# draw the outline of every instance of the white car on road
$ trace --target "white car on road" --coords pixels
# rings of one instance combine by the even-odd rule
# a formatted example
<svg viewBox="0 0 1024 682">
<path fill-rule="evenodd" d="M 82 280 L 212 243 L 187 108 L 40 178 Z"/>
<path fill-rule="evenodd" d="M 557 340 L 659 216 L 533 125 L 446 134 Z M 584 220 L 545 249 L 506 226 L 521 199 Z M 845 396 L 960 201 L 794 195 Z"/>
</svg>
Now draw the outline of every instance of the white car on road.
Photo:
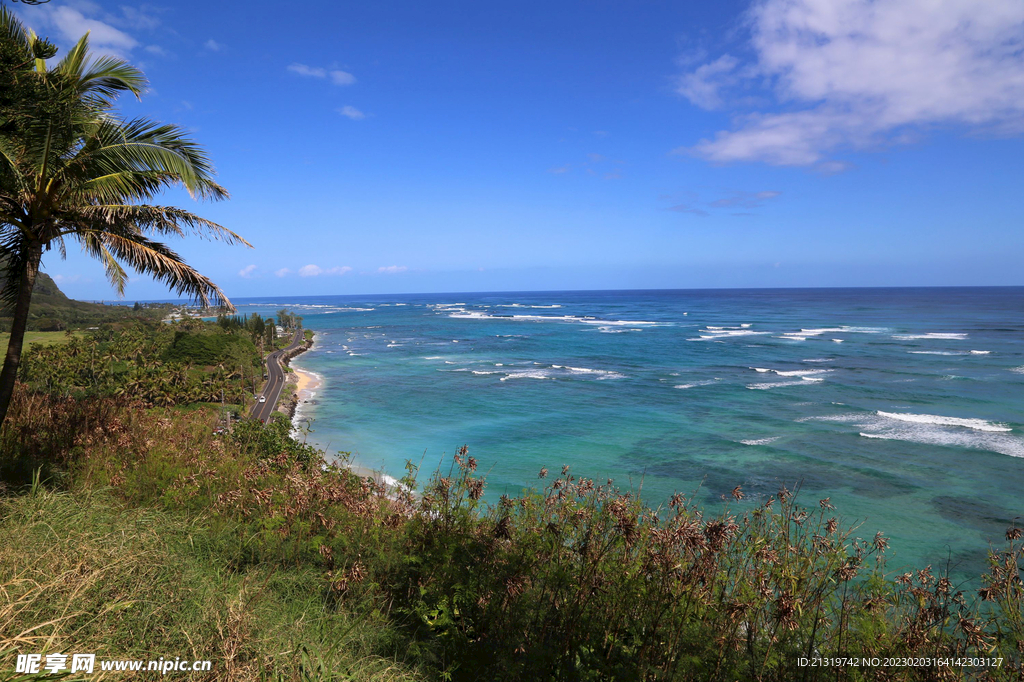
<svg viewBox="0 0 1024 682">
<path fill-rule="evenodd" d="M 261 403 L 265 403 L 266 401 L 266 397 L 264 396 L 260 396 L 259 398 L 259 402 Z"/>
</svg>

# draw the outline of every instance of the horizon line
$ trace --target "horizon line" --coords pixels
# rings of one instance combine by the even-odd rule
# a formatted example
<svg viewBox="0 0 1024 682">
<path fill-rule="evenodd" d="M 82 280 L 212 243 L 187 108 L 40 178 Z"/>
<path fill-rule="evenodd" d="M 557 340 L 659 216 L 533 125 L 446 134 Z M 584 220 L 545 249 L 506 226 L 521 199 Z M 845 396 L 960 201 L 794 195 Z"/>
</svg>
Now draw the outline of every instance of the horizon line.
<svg viewBox="0 0 1024 682">
<path fill-rule="evenodd" d="M 829 286 L 756 287 L 660 288 L 588 289 L 554 289 L 483 291 L 454 291 L 382 293 L 322 294 L 300 294 L 240 296 L 231 300 L 266 299 L 349 297 L 364 297 L 368 296 L 391 297 L 465 295 L 562 294 L 584 293 L 667 292 L 789 291 L 908 290 L 1019 289 L 1024 290 L 1024 285 L 904 285 L 900 286 Z M 195 302 L 188 299 L 132 299 L 72 299 L 86 302 L 119 304 L 124 303 L 169 303 L 190 304 Z"/>
</svg>

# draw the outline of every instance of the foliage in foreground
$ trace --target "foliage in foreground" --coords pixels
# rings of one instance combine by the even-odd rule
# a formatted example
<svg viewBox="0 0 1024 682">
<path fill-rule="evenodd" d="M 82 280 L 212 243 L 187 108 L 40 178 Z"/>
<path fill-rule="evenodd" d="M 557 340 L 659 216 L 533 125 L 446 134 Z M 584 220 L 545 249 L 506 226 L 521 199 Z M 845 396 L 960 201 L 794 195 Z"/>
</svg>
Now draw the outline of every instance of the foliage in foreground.
<svg viewBox="0 0 1024 682">
<path fill-rule="evenodd" d="M 188 619 L 189 646 L 174 627 L 142 627 L 146 610 L 133 608 L 77 619 L 53 620 L 71 612 L 96 613 L 80 602 L 40 601 L 28 610 L 15 606 L 32 585 L 56 584 L 66 564 L 35 561 L 30 583 L 21 546 L 0 548 L 0 632 L 31 632 L 31 646 L 70 647 L 86 632 L 113 654 L 134 642 L 132 651 L 204 651 L 216 662 L 218 679 L 242 679 L 277 672 L 287 679 L 328 679 L 344 665 L 380 665 L 390 673 L 459 680 L 581 680 L 1020 679 L 1024 631 L 1024 546 L 1019 528 L 1008 529 L 1006 548 L 994 552 L 979 591 L 965 592 L 928 568 L 894 577 L 884 574 L 885 537 L 859 539 L 843 529 L 827 499 L 806 510 L 789 491 L 749 505 L 737 488 L 732 506 L 713 518 L 680 495 L 659 511 L 643 506 L 635 496 L 564 472 L 544 479 L 545 490 L 483 505 L 484 482 L 465 449 L 415 497 L 359 478 L 344 468 L 323 465 L 322 454 L 287 438 L 287 422 L 246 426 L 226 438 L 212 438 L 213 411 L 139 410 L 106 398 L 90 409 L 108 411 L 64 420 L 89 420 L 89 442 L 76 448 L 54 438 L 45 453 L 70 495 L 45 493 L 55 506 L 40 505 L 31 494 L 6 501 L 4 533 L 48 532 L 61 544 L 83 536 L 63 514 L 92 514 L 101 498 L 110 522 L 88 521 L 97 538 L 136 533 L 139 518 L 151 518 L 149 556 L 167 566 L 165 575 L 195 571 L 189 580 L 155 578 L 164 619 Z M 1003 658 L 1002 667 L 799 667 L 800 657 Z M 295 653 L 301 645 L 320 652 L 346 626 L 357 643 L 352 660 L 326 654 L 318 673 L 300 672 Z M 258 623 L 229 657 L 231 603 L 239 614 Z M 153 582 L 127 565 L 109 561 L 108 583 Z M 196 603 L 220 599 L 201 619 Z M 27 419 L 18 400 L 13 423 Z M 103 596 L 104 605 L 132 597 Z"/>
<path fill-rule="evenodd" d="M 213 324 L 191 319 L 174 325 L 137 320 L 128 324 L 108 325 L 84 338 L 70 338 L 64 345 L 57 347 L 32 346 L 24 355 L 18 378 L 39 393 L 78 399 L 113 396 L 135 399 L 150 405 L 172 406 L 201 402 L 221 402 L 222 395 L 229 403 L 242 404 L 247 394 L 254 392 L 263 366 L 258 352 L 246 332 L 226 332 Z"/>
</svg>

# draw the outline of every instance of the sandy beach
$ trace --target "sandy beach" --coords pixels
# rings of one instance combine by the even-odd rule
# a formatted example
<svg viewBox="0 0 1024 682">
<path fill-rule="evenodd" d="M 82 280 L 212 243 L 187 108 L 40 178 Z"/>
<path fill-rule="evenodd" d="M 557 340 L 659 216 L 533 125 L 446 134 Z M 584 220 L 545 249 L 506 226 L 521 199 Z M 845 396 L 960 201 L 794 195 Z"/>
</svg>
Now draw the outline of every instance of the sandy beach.
<svg viewBox="0 0 1024 682">
<path fill-rule="evenodd" d="M 299 402 L 309 399 L 314 395 L 316 390 L 323 384 L 320 376 L 314 373 L 292 366 L 291 368 L 295 373 L 297 378 L 297 382 L 295 390 L 298 395 Z"/>
<path fill-rule="evenodd" d="M 291 367 L 296 377 L 296 384 L 294 390 L 298 397 L 298 402 L 293 420 L 293 424 L 297 425 L 302 419 L 303 403 L 315 397 L 317 391 L 323 384 L 322 378 L 315 373 L 292 366 Z M 381 471 L 349 462 L 347 466 L 353 472 L 362 477 L 368 477 L 383 483 L 390 488 L 400 485 L 397 480 Z"/>
</svg>

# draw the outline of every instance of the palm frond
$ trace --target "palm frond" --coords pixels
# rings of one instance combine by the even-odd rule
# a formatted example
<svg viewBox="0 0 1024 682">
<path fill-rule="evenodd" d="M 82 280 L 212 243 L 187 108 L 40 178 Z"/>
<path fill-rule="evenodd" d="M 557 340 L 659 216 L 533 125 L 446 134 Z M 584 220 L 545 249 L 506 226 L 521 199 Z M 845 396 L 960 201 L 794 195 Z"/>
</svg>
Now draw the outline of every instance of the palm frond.
<svg viewBox="0 0 1024 682">
<path fill-rule="evenodd" d="M 177 126 L 157 123 L 142 118 L 126 122 L 108 121 L 100 123 L 95 130 L 94 139 L 89 141 L 74 160 L 68 162 L 68 173 L 73 173 L 79 181 L 129 171 L 134 171 L 153 174 L 148 179 L 158 178 L 162 186 L 181 185 L 194 197 L 217 200 L 228 198 L 228 192 L 213 180 L 214 168 L 204 150 L 187 136 L 184 130 Z M 135 199 L 150 198 L 153 194 L 141 183 L 138 196 L 130 197 Z"/>
<path fill-rule="evenodd" d="M 0 7 L 0 40 L 12 45 L 17 45 L 27 58 L 31 56 L 31 48 L 26 29 L 16 16 L 5 7 Z"/>
<path fill-rule="evenodd" d="M 15 146 L 6 137 L 0 137 L 0 187 L 3 187 L 6 193 L 21 193 L 27 188 L 18 166 L 18 152 Z"/>
<path fill-rule="evenodd" d="M 78 80 L 80 77 L 88 57 L 89 45 L 89 34 L 87 31 L 58 63 L 53 69 L 53 72 L 69 77 L 73 80 Z"/>
<path fill-rule="evenodd" d="M 3 71 L 15 95 L 0 116 L 0 272 L 10 273 L 0 295 L 0 305 L 15 300 L 22 271 L 40 245 L 66 256 L 66 239 L 77 239 L 85 251 L 102 262 L 107 278 L 121 295 L 128 280 L 128 267 L 153 277 L 177 292 L 205 304 L 231 302 L 213 282 L 185 263 L 180 255 L 153 237 L 190 235 L 252 247 L 238 233 L 181 208 L 150 205 L 155 197 L 170 187 L 184 187 L 193 198 L 220 200 L 229 195 L 215 180 L 215 170 L 208 155 L 182 127 L 140 119 L 124 121 L 113 108 L 117 96 L 129 92 L 139 97 L 148 84 L 142 72 L 119 57 L 91 57 L 88 33 L 51 68 L 52 47 L 24 28 L 10 12 L 0 6 L 0 37 L 9 51 L 16 42 L 13 58 L 8 52 Z M 26 55 L 20 67 L 18 54 Z"/>
<path fill-rule="evenodd" d="M 102 237 L 102 233 L 84 232 L 79 236 L 84 248 L 89 254 L 101 261 L 104 267 L 105 274 L 108 280 L 116 290 L 119 297 L 123 296 L 128 279 L 127 273 L 110 252 L 104 243 Z"/>
<path fill-rule="evenodd" d="M 139 99 L 148 86 L 148 81 L 141 71 L 124 60 L 113 56 L 103 56 L 91 61 L 83 59 L 70 62 L 71 53 L 54 70 L 73 79 L 81 96 L 92 98 L 102 104 L 110 104 L 121 92 L 130 92 Z"/>
<path fill-rule="evenodd" d="M 164 244 L 149 239 L 140 235 L 124 235 L 107 232 L 75 235 L 83 238 L 92 234 L 114 258 L 125 263 L 137 271 L 148 275 L 164 283 L 179 295 L 184 295 L 204 306 L 214 304 L 232 306 L 226 296 L 213 282 L 185 263 L 180 256 Z"/>
<path fill-rule="evenodd" d="M 0 238 L 0 267 L 5 275 L 2 289 L 0 289 L 0 310 L 6 314 L 13 310 L 24 271 L 28 252 L 24 234 L 20 231 L 5 231 Z"/>
<path fill-rule="evenodd" d="M 88 221 L 92 229 L 100 231 L 123 231 L 126 226 L 131 226 L 139 232 L 153 232 L 166 235 L 185 236 L 186 231 L 203 238 L 252 247 L 250 243 L 238 234 L 218 224 L 178 207 L 141 205 L 98 205 L 81 207 L 77 215 L 84 221 Z M 77 227 L 73 222 L 66 233 L 72 233 Z"/>
</svg>

